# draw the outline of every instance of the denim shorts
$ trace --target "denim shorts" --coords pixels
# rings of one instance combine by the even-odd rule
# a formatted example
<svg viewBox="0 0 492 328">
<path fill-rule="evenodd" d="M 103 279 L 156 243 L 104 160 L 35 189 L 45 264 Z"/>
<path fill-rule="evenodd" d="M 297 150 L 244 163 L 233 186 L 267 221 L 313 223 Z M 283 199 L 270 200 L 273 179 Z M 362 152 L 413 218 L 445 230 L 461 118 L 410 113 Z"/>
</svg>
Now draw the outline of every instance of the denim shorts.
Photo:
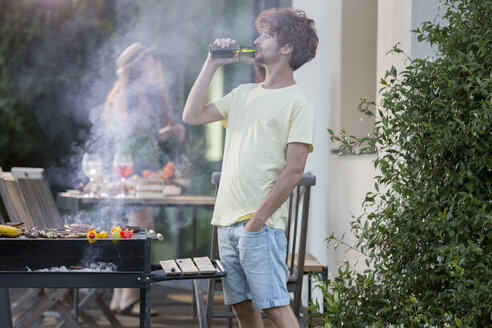
<svg viewBox="0 0 492 328">
<path fill-rule="evenodd" d="M 287 289 L 288 269 L 285 263 L 287 243 L 284 230 L 271 228 L 265 225 L 262 231 L 254 232 L 248 232 L 243 229 L 247 221 L 243 221 L 230 226 L 219 226 L 218 231 L 218 238 L 220 259 L 228 274 L 223 279 L 223 283 L 225 304 L 229 305 L 238 303 L 247 300 L 252 300 L 253 307 L 257 309 L 264 309 L 282 306 L 290 304 L 290 298 Z"/>
</svg>

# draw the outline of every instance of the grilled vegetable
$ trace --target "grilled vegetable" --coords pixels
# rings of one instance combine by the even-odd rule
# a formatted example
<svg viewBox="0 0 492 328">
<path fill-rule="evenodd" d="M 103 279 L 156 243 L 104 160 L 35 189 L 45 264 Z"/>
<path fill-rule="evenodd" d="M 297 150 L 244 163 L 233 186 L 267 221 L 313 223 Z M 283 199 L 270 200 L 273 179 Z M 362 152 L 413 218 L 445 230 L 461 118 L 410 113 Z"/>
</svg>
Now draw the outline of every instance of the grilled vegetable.
<svg viewBox="0 0 492 328">
<path fill-rule="evenodd" d="M 124 230 L 120 231 L 120 238 L 124 239 L 128 239 L 132 238 L 133 234 L 133 230 Z"/>
<path fill-rule="evenodd" d="M 29 238 L 40 238 L 39 229 L 38 227 L 27 227 L 23 229 L 23 234 Z"/>
<path fill-rule="evenodd" d="M 111 239 L 113 239 L 112 243 L 117 243 L 119 241 L 120 237 L 120 231 L 116 230 L 111 234 Z"/>
<path fill-rule="evenodd" d="M 97 241 L 97 239 L 102 239 L 110 237 L 108 236 L 106 231 L 98 232 L 94 229 L 90 229 L 87 233 L 87 237 L 89 241 L 89 243 L 93 243 Z"/>
<path fill-rule="evenodd" d="M 7 237 L 17 237 L 21 234 L 21 230 L 15 227 L 13 227 L 6 225 L 0 225 L 0 234 Z"/>
<path fill-rule="evenodd" d="M 97 235 L 96 230 L 92 229 L 90 229 L 87 234 L 87 238 L 89 239 L 89 243 L 92 243 L 96 241 Z"/>
</svg>

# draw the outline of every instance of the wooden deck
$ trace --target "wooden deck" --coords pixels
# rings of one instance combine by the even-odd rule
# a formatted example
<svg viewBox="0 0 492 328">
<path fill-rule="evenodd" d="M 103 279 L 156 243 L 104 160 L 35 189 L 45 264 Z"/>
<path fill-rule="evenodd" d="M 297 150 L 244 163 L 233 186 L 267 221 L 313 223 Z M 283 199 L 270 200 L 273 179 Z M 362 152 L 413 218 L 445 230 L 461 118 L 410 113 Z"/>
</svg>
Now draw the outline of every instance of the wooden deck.
<svg viewBox="0 0 492 328">
<path fill-rule="evenodd" d="M 180 327 L 187 328 L 198 327 L 198 321 L 193 312 L 191 287 L 191 283 L 187 286 L 167 286 L 152 285 L 152 311 L 158 312 L 158 315 L 151 318 L 151 327 L 156 328 Z M 87 311 L 95 320 L 99 327 L 111 327 L 111 325 L 101 312 L 94 306 Z M 139 327 L 139 318 L 135 317 L 125 316 L 117 314 L 116 316 L 124 327 Z M 47 316 L 37 325 L 32 327 L 56 327 L 60 320 L 52 316 Z M 219 328 L 228 327 L 227 319 L 213 319 L 212 326 Z M 10 289 L 10 296 L 12 301 L 21 294 L 22 289 Z M 216 298 L 217 310 L 225 310 L 223 300 L 220 296 Z M 111 298 L 111 288 L 105 292 L 105 298 L 108 305 Z M 265 319 L 265 327 L 274 327 L 269 320 Z M 80 320 L 79 321 L 82 327 L 92 327 Z M 233 320 L 233 327 L 238 327 L 237 321 Z M 29 304 L 26 304 L 26 311 L 29 311 Z M 56 315 L 56 313 L 50 312 L 47 314 Z"/>
</svg>

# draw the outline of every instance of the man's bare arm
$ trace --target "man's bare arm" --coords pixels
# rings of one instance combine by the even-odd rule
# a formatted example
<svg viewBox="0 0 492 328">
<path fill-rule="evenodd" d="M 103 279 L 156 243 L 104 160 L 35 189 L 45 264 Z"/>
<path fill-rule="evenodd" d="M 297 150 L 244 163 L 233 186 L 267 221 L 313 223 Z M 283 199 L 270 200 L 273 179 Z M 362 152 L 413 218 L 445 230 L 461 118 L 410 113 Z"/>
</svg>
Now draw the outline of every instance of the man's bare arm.
<svg viewBox="0 0 492 328">
<path fill-rule="evenodd" d="M 284 203 L 303 176 L 305 164 L 309 150 L 309 145 L 302 143 L 289 143 L 287 147 L 287 165 L 283 170 L 271 191 L 263 201 L 248 223 L 243 227 L 247 231 L 258 231 L 262 229 L 264 224 L 269 217 Z"/>
<path fill-rule="evenodd" d="M 214 103 L 206 104 L 207 92 L 211 81 L 215 73 L 219 67 L 225 64 L 236 62 L 239 59 L 237 53 L 233 58 L 217 59 L 212 59 L 209 53 L 209 55 L 203 66 L 201 71 L 194 84 L 188 96 L 184 109 L 182 118 L 185 123 L 192 125 L 199 125 L 222 120 L 223 118 Z M 231 43 L 235 43 L 235 41 L 230 39 L 217 39 L 214 43 L 222 46 L 223 47 L 228 47 Z"/>
</svg>

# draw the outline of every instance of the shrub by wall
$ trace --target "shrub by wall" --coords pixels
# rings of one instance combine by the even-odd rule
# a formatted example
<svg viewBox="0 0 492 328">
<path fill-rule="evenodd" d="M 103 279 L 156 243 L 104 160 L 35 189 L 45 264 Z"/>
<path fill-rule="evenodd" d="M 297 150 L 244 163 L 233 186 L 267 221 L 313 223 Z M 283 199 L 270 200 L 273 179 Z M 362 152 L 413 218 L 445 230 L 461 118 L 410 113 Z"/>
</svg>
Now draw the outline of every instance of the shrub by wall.
<svg viewBox="0 0 492 328">
<path fill-rule="evenodd" d="M 400 73 L 393 67 L 382 80 L 382 103 L 378 105 L 367 101 L 361 103 L 360 110 L 366 114 L 376 116 L 374 134 L 360 139 L 329 130 L 332 139 L 351 151 L 376 148 L 378 156 L 374 163 L 381 173 L 375 180 L 375 192 L 368 192 L 363 203 L 366 212 L 352 221 L 352 229 L 358 240 L 354 247 L 367 256 L 368 271 L 356 272 L 350 262 L 340 267 L 338 276 L 320 285 L 328 311 L 320 315 L 327 327 L 491 327 L 492 289 L 492 213 L 492 127 L 492 1 L 476 0 L 442 0 L 442 20 L 427 22 L 415 31 L 420 41 L 429 43 L 438 50 L 435 58 L 407 59 L 407 67 Z M 396 45 L 393 51 L 405 55 Z M 340 238 L 333 235 L 327 239 L 332 241 Z"/>
</svg>

